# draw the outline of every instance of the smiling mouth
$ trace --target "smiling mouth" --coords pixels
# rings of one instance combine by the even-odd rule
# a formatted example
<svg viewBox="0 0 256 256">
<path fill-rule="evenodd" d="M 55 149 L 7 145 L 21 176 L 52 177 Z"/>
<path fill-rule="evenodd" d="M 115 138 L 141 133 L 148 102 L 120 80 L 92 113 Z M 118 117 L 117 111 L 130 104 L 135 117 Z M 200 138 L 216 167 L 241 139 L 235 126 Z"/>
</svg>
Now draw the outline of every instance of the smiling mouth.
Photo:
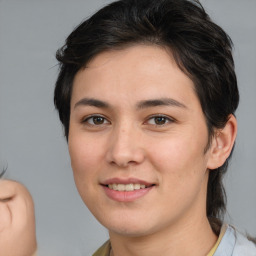
<svg viewBox="0 0 256 256">
<path fill-rule="evenodd" d="M 126 192 L 132 191 L 139 190 L 147 188 L 154 186 L 156 185 L 154 184 L 147 186 L 144 184 L 134 184 L 130 183 L 132 184 L 109 184 L 105 186 L 112 190 L 119 191 L 128 191 Z"/>
</svg>

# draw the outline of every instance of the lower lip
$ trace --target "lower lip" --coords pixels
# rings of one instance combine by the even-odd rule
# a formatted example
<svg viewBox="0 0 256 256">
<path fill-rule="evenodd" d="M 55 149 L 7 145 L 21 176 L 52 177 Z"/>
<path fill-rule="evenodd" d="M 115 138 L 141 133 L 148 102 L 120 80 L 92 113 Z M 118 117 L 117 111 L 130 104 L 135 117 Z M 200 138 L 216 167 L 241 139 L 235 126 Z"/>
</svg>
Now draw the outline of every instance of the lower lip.
<svg viewBox="0 0 256 256">
<path fill-rule="evenodd" d="M 120 202 L 129 202 L 134 201 L 146 195 L 154 186 L 152 186 L 147 188 L 131 191 L 117 191 L 109 188 L 105 186 L 103 186 L 103 188 L 106 194 L 110 199 Z"/>
</svg>

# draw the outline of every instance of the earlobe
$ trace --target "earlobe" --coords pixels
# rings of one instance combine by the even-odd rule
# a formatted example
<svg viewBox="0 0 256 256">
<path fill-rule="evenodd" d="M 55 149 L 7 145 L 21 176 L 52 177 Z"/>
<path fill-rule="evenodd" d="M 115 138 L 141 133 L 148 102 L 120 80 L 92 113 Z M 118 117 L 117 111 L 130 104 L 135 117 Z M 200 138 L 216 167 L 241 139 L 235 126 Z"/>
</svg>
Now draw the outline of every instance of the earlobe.
<svg viewBox="0 0 256 256">
<path fill-rule="evenodd" d="M 228 120 L 224 128 L 220 130 L 217 130 L 212 141 L 212 144 L 210 150 L 210 155 L 208 161 L 208 166 L 207 164 L 208 169 L 215 169 L 223 165 L 226 160 L 229 156 L 232 150 L 236 138 L 237 130 L 237 123 L 236 119 L 234 115 L 230 115 Z"/>
</svg>

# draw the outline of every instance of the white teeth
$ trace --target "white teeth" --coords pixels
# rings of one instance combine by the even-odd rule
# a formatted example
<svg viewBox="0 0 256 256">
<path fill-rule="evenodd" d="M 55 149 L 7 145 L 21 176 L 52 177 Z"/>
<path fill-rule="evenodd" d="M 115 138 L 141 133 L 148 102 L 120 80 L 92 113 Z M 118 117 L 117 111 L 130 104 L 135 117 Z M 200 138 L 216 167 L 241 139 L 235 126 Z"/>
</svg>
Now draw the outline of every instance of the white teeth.
<svg viewBox="0 0 256 256">
<path fill-rule="evenodd" d="M 136 190 L 140 189 L 140 184 L 134 184 L 134 189 Z"/>
<path fill-rule="evenodd" d="M 141 189 L 145 189 L 146 187 L 146 185 L 142 184 L 110 184 L 107 186 L 111 189 L 118 191 L 132 191 Z"/>
<path fill-rule="evenodd" d="M 117 186 L 117 190 L 120 191 L 125 191 L 125 185 L 123 184 L 118 184 Z"/>
<path fill-rule="evenodd" d="M 132 184 L 126 184 L 125 187 L 125 191 L 133 191 L 134 189 L 134 185 Z"/>
</svg>

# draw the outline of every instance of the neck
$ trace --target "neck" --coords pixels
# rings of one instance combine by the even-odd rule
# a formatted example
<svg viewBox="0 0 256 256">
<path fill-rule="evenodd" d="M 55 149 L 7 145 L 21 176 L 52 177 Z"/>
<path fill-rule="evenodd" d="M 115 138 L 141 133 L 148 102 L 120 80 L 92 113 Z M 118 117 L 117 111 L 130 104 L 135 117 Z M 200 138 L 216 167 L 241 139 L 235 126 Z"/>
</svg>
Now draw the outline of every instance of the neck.
<svg viewBox="0 0 256 256">
<path fill-rule="evenodd" d="M 121 236 L 117 234 L 110 232 L 110 238 L 112 249 L 112 256 L 152 256 L 154 255 L 169 256 L 173 255 L 186 256 L 188 255 L 193 256 L 207 255 L 216 242 L 217 238 L 211 228 L 207 218 L 203 219 L 197 219 L 198 223 L 196 223 L 190 219 L 190 222 L 182 225 L 184 226 L 182 227 L 176 223 L 172 227 L 168 227 L 160 232 L 139 237 L 131 237 Z"/>
</svg>

